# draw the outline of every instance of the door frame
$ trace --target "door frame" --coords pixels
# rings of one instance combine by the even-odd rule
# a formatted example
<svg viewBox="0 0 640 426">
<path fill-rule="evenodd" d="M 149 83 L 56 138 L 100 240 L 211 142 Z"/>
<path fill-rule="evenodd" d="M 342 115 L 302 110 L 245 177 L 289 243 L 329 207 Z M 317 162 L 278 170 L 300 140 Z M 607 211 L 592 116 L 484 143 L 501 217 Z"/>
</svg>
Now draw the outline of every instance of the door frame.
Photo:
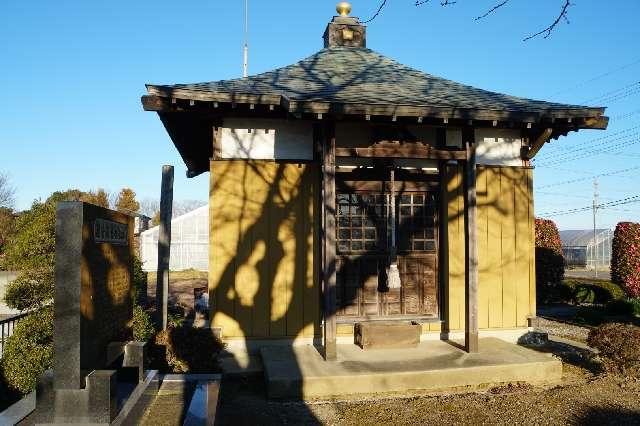
<svg viewBox="0 0 640 426">
<path fill-rule="evenodd" d="M 338 314 L 340 309 L 336 304 L 336 322 L 340 324 L 352 324 L 357 322 L 380 321 L 413 321 L 421 323 L 441 323 L 443 319 L 446 293 L 444 289 L 443 276 L 443 246 L 447 236 L 441 234 L 446 231 L 442 214 L 446 214 L 446 210 L 443 206 L 445 194 L 442 189 L 441 164 L 439 162 L 438 173 L 431 174 L 416 170 L 396 169 L 396 182 L 397 192 L 430 192 L 436 194 L 436 204 L 434 213 L 435 249 L 434 274 L 437 302 L 437 315 L 410 314 L 367 316 L 366 315 L 346 316 Z M 354 169 L 350 171 L 344 171 L 336 170 L 336 194 L 336 209 L 338 205 L 338 193 L 369 193 L 388 194 L 390 187 L 388 176 L 388 168 L 377 166 L 374 168 Z M 357 257 L 359 255 L 341 255 L 338 251 L 338 229 L 336 225 L 336 257 L 341 258 Z M 423 295 L 424 287 L 419 291 Z M 378 256 L 385 256 L 381 252 Z"/>
</svg>

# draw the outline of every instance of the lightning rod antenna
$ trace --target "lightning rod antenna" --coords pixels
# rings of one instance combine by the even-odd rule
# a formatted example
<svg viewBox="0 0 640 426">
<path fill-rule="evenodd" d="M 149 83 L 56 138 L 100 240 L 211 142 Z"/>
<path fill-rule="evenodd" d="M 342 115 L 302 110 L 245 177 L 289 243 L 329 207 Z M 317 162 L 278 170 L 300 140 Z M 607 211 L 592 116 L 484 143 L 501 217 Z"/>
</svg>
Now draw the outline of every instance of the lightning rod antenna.
<svg viewBox="0 0 640 426">
<path fill-rule="evenodd" d="M 243 59 L 243 77 L 247 78 L 248 74 L 248 0 L 245 0 L 244 5 L 244 36 Z"/>
</svg>

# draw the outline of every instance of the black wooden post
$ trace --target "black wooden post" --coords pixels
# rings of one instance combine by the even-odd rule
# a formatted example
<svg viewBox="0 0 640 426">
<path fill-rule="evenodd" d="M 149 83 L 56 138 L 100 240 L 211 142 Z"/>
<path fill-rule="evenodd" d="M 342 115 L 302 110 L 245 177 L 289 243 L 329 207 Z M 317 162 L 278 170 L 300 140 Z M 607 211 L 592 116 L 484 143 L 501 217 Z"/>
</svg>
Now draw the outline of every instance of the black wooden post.
<svg viewBox="0 0 640 426">
<path fill-rule="evenodd" d="M 324 229 L 323 238 L 324 242 L 323 271 L 323 300 L 324 322 L 324 339 L 325 361 L 337 360 L 336 335 L 337 331 L 336 318 L 336 204 L 335 181 L 335 126 L 334 122 L 328 122 L 323 128 L 322 135 L 323 157 L 323 191 Z"/>
<path fill-rule="evenodd" d="M 162 169 L 162 177 L 160 207 L 160 216 L 158 246 L 158 259 L 156 293 L 156 321 L 158 326 L 163 330 L 167 330 L 168 314 L 168 297 L 171 235 L 171 226 L 173 194 L 174 168 L 169 165 L 164 165 Z"/>
<path fill-rule="evenodd" d="M 465 348 L 467 352 L 472 353 L 478 352 L 478 340 L 479 336 L 478 317 L 478 256 L 477 223 L 476 219 L 477 211 L 476 176 L 476 158 L 475 147 L 473 143 L 466 141 L 467 158 L 465 165 L 465 185 L 466 235 L 465 302 L 466 311 L 465 320 Z"/>
</svg>

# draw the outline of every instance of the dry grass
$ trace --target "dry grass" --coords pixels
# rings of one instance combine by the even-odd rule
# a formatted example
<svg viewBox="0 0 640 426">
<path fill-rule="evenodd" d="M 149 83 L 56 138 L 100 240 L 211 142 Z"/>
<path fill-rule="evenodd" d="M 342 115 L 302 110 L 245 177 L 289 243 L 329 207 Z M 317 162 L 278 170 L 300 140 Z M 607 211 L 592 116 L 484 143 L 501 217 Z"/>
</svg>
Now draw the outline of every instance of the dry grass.
<svg viewBox="0 0 640 426">
<path fill-rule="evenodd" d="M 208 286 L 208 273 L 194 270 L 187 270 L 185 271 L 172 271 L 169 275 L 169 305 L 184 310 L 185 315 L 189 315 L 192 311 L 194 307 L 194 289 Z M 148 286 L 147 291 L 148 303 L 153 306 L 155 302 L 157 273 L 149 273 L 147 280 Z"/>
<path fill-rule="evenodd" d="M 169 278 L 170 276 L 170 282 L 183 280 L 202 279 L 206 280 L 208 277 L 208 272 L 204 271 L 199 271 L 192 269 L 181 271 L 170 271 Z M 154 272 L 149 272 L 148 275 L 147 282 L 152 285 L 155 285 L 157 278 L 157 274 Z"/>
</svg>

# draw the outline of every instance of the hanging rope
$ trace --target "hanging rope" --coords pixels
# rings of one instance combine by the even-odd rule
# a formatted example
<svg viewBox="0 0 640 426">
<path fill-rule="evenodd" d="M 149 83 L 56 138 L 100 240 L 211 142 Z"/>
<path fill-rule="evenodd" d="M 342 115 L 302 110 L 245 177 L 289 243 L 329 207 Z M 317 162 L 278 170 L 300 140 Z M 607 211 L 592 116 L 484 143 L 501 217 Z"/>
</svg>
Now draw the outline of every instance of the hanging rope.
<svg viewBox="0 0 640 426">
<path fill-rule="evenodd" d="M 395 210 L 396 212 L 395 197 L 396 199 L 395 190 L 395 170 L 393 167 L 390 172 L 391 182 L 391 193 L 390 206 L 391 212 L 390 216 L 391 220 L 391 242 L 389 266 L 387 276 L 387 287 L 390 289 L 396 289 L 401 288 L 401 280 L 397 262 L 396 231 L 396 217 Z"/>
</svg>

